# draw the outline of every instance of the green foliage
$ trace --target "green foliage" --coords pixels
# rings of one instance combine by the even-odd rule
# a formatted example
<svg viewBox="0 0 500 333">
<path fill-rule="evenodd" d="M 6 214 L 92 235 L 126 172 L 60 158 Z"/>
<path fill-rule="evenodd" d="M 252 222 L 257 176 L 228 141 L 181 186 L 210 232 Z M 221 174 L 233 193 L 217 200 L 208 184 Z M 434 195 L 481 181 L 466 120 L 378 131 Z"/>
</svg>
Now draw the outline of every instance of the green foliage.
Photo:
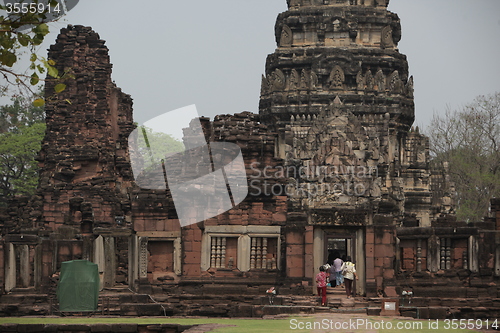
<svg viewBox="0 0 500 333">
<path fill-rule="evenodd" d="M 11 98 L 12 104 L 0 106 L 0 133 L 11 132 L 15 132 L 19 127 L 30 126 L 44 121 L 45 115 L 43 106 L 36 106 L 31 103 L 31 99 L 21 96 L 15 96 Z"/>
<path fill-rule="evenodd" d="M 139 135 L 138 146 L 140 150 L 145 150 L 148 146 L 152 152 L 152 160 L 159 161 L 169 154 L 180 152 L 184 151 L 184 144 L 171 136 L 171 135 L 162 132 L 158 132 L 154 131 L 150 128 L 141 125 L 141 131 L 143 135 Z M 145 154 L 142 155 L 146 157 L 149 153 Z M 143 139 L 146 135 L 147 140 Z"/>
<path fill-rule="evenodd" d="M 33 106 L 29 98 L 19 96 L 12 98 L 12 104 L 0 106 L 0 205 L 5 202 L 7 198 L 16 195 L 30 195 L 34 193 L 38 182 L 38 167 L 35 157 L 41 147 L 41 142 L 45 133 L 44 112 L 44 108 Z"/>
<path fill-rule="evenodd" d="M 8 197 L 16 195 L 30 195 L 34 193 L 38 182 L 38 168 L 37 163 L 34 159 L 41 147 L 41 141 L 45 132 L 45 123 L 36 123 L 32 125 L 20 127 L 14 132 L 7 132 L 0 135 L 0 200 L 3 201 Z"/>
<path fill-rule="evenodd" d="M 477 97 L 472 103 L 457 111 L 448 110 L 443 117 L 435 116 L 430 127 L 431 151 L 434 163 L 449 162 L 449 174 L 455 185 L 457 196 L 457 217 L 462 220 L 469 221 L 479 221 L 488 214 L 489 204 L 491 198 L 500 196 L 500 92 L 493 95 Z"/>
<path fill-rule="evenodd" d="M 58 19 L 58 17 L 49 16 L 49 12 L 53 10 L 58 4 L 56 0 L 51 0 L 47 3 L 51 6 L 41 6 L 41 11 L 36 10 L 38 4 L 42 5 L 44 2 L 37 0 L 30 0 L 29 5 L 34 4 L 33 11 L 28 6 L 26 12 L 22 11 L 14 15 L 8 15 L 7 10 L 12 8 L 5 5 L 0 5 L 0 10 L 4 11 L 0 18 L 0 75 L 4 78 L 6 83 L 0 84 L 0 94 L 6 94 L 10 87 L 25 88 L 32 92 L 31 86 L 37 85 L 43 79 L 39 78 L 48 74 L 48 78 L 57 82 L 61 82 L 70 78 L 74 78 L 69 69 L 65 69 L 63 73 L 59 72 L 54 61 L 46 59 L 37 55 L 37 47 L 42 43 L 49 32 L 49 23 Z M 14 67 L 24 54 L 29 54 L 31 74 L 27 75 L 25 73 L 17 72 Z M 55 89 L 57 94 L 65 89 L 65 85 L 56 84 Z M 39 97 L 36 102 L 38 106 L 42 104 L 43 98 Z M 26 2 L 21 5 L 28 5 Z"/>
</svg>

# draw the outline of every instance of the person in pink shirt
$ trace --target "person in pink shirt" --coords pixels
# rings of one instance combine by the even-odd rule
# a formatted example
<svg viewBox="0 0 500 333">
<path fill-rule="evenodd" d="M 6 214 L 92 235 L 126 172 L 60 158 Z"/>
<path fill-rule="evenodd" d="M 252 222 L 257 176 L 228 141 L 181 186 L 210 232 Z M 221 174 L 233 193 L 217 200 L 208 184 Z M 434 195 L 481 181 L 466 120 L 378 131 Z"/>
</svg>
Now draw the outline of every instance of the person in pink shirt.
<svg viewBox="0 0 500 333">
<path fill-rule="evenodd" d="M 327 274 L 324 265 L 319 268 L 320 272 L 316 275 L 316 279 L 318 295 L 322 297 L 322 301 L 321 305 L 324 306 L 326 305 L 326 298 L 327 280 L 328 274 Z"/>
</svg>

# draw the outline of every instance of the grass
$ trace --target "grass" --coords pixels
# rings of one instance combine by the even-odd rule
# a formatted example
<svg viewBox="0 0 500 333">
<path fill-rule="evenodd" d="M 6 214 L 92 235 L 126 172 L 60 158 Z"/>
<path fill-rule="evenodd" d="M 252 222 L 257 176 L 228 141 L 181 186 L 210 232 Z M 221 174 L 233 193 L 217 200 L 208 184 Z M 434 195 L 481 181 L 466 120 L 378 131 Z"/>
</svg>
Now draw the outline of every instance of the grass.
<svg viewBox="0 0 500 333">
<path fill-rule="evenodd" d="M 333 315 L 323 315 L 325 316 L 307 317 L 291 317 L 287 319 L 245 319 L 211 318 L 184 318 L 136 317 L 103 318 L 97 317 L 22 317 L 0 318 L 0 324 L 9 323 L 34 324 L 123 324 L 131 323 L 136 324 L 172 324 L 189 325 L 212 324 L 226 325 L 210 332 L 219 333 L 264 333 L 268 332 L 277 333 L 292 332 L 297 331 L 306 333 L 311 332 L 374 332 L 385 333 L 394 332 L 417 333 L 466 332 L 476 332 L 480 330 L 458 330 L 450 329 L 449 324 L 440 319 L 438 327 L 429 327 L 430 323 L 435 324 L 435 321 L 418 320 L 403 320 L 386 317 L 351 317 L 345 316 L 338 318 Z M 337 329 L 334 324 L 348 322 L 360 320 L 361 325 L 354 331 L 352 327 Z M 398 327 L 398 323 L 403 326 Z"/>
</svg>

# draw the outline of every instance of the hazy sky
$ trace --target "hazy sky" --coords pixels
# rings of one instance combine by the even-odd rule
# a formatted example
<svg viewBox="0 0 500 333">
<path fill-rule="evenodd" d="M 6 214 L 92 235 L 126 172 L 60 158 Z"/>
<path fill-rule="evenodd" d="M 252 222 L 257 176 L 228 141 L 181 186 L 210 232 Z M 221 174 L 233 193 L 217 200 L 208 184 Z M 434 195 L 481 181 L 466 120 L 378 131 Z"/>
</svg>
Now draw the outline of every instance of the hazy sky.
<svg viewBox="0 0 500 333">
<path fill-rule="evenodd" d="M 264 71 L 266 56 L 275 51 L 274 26 L 277 15 L 286 9 L 286 0 L 234 0 L 190 1 L 154 0 L 143 2 L 128 0 L 82 0 L 64 19 L 51 28 L 55 31 L 67 24 L 91 26 L 107 43 L 113 65 L 113 79 L 122 90 L 134 97 L 134 119 L 141 123 L 165 112 L 195 103 L 200 115 L 212 116 L 219 114 L 246 111 L 258 112 L 261 75 Z M 399 15 L 402 21 L 403 35 L 398 49 L 409 57 L 410 71 L 415 80 L 416 124 L 422 126 L 428 125 L 434 112 L 443 112 L 446 106 L 458 107 L 473 100 L 478 95 L 500 91 L 500 0 L 391 0 L 389 9 Z M 46 39 L 53 43 L 57 33 L 53 33 Z"/>
</svg>

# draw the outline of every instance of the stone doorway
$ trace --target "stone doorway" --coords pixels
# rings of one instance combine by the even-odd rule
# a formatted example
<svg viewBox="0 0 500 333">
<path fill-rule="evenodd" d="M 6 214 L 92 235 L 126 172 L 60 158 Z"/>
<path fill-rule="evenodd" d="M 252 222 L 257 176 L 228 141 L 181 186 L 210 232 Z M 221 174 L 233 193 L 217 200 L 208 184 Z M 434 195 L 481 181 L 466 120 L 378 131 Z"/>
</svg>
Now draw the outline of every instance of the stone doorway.
<svg viewBox="0 0 500 333">
<path fill-rule="evenodd" d="M 355 285 L 357 295 L 365 295 L 366 291 L 365 276 L 366 258 L 365 251 L 365 229 L 361 227 L 356 228 L 317 226 L 314 230 L 314 266 L 313 277 L 318 272 L 318 268 L 329 261 L 330 253 L 337 251 L 342 255 L 350 256 L 352 260 L 356 265 L 356 269 L 359 279 Z"/>
<path fill-rule="evenodd" d="M 355 240 L 352 235 L 336 235 L 334 236 L 327 236 L 327 240 L 325 243 L 325 247 L 326 251 L 325 256 L 327 258 L 326 262 L 331 265 L 334 259 L 338 256 L 344 260 L 349 255 L 354 262 L 356 261 L 354 248 Z"/>
</svg>

